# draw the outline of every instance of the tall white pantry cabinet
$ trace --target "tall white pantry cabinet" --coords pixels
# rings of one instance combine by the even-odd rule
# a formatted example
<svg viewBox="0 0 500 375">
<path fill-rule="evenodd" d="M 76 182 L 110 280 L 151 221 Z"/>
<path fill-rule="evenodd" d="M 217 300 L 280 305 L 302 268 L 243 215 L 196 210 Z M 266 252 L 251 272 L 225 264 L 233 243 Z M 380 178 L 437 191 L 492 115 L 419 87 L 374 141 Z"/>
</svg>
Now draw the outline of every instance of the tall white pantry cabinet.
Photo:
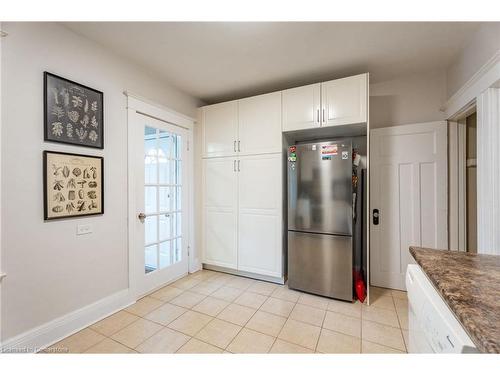
<svg viewBox="0 0 500 375">
<path fill-rule="evenodd" d="M 205 266 L 219 267 L 276 281 L 283 281 L 283 248 L 282 244 L 283 222 L 283 197 L 281 91 L 268 94 L 202 107 L 203 181 L 203 205 L 202 232 L 203 262 Z"/>
<path fill-rule="evenodd" d="M 219 269 L 272 281 L 284 282 L 283 245 L 284 226 L 283 209 L 284 201 L 283 132 L 329 127 L 334 135 L 336 126 L 368 123 L 368 73 L 355 76 L 207 106 L 201 108 L 203 173 L 202 180 L 202 262 L 205 267 Z"/>
</svg>

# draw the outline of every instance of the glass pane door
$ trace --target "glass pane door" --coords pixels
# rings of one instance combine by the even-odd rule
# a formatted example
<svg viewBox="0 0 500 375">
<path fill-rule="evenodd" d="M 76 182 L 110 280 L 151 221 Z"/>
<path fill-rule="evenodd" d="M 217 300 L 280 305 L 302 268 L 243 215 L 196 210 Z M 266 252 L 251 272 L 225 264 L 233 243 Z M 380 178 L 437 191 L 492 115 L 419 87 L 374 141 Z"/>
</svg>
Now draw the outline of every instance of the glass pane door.
<svg viewBox="0 0 500 375">
<path fill-rule="evenodd" d="M 144 243 L 145 263 L 144 272 L 148 274 L 182 261 L 182 209 L 181 205 L 182 199 L 182 137 L 177 134 L 153 127 L 145 126 L 144 137 L 144 205 L 145 209 L 144 232 Z"/>
</svg>

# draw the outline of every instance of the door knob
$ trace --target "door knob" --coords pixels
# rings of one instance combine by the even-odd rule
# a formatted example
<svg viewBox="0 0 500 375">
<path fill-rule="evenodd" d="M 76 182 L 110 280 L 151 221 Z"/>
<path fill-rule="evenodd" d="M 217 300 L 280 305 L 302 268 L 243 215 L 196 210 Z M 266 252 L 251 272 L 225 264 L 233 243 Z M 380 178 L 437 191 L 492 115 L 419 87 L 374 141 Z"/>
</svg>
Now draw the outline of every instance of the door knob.
<svg viewBox="0 0 500 375">
<path fill-rule="evenodd" d="M 143 222 L 147 216 L 147 215 L 143 213 L 139 213 L 138 217 L 141 222 Z"/>
</svg>

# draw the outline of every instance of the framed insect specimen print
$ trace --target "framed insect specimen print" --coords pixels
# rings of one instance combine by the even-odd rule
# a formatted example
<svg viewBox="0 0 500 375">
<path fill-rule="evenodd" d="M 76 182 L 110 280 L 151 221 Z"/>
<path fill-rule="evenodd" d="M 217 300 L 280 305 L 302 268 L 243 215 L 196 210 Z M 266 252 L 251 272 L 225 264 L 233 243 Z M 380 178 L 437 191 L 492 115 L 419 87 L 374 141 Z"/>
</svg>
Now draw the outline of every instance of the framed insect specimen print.
<svg viewBox="0 0 500 375">
<path fill-rule="evenodd" d="M 47 141 L 64 143 L 96 148 L 103 149 L 104 145 L 103 102 L 103 93 L 99 91 L 44 71 L 44 140 Z"/>
<path fill-rule="evenodd" d="M 104 164 L 103 157 L 48 151 L 43 151 L 44 191 L 44 219 L 48 220 L 91 215 L 104 214 Z"/>
</svg>

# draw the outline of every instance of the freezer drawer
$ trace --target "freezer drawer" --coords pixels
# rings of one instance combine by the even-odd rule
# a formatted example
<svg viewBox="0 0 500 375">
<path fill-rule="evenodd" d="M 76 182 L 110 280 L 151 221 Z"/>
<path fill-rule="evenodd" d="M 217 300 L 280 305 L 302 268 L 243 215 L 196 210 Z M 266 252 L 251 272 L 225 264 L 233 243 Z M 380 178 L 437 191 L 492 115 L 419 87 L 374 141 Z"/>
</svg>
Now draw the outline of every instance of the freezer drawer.
<svg viewBox="0 0 500 375">
<path fill-rule="evenodd" d="M 353 287 L 352 270 L 353 260 L 352 237 L 348 236 L 340 236 L 302 232 L 288 231 L 288 285 L 291 289 L 295 289 L 320 295 L 349 301 L 353 301 Z"/>
</svg>

